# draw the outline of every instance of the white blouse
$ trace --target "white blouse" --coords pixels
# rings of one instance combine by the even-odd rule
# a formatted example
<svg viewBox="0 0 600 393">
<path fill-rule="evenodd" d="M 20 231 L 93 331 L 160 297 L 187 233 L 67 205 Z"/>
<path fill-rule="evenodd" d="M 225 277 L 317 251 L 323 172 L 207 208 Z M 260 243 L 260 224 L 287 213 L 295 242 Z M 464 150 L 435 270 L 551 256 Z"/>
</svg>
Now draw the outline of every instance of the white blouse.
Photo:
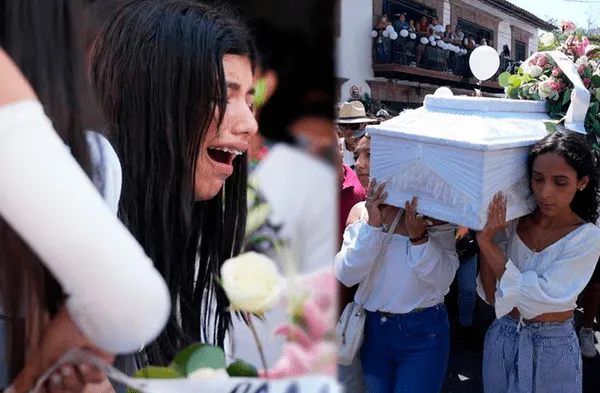
<svg viewBox="0 0 600 393">
<path fill-rule="evenodd" d="M 412 245 L 406 236 L 394 234 L 385 254 L 379 271 L 375 275 L 375 280 L 370 293 L 365 300 L 359 288 L 354 299 L 370 311 L 380 311 L 392 313 L 407 313 L 417 308 L 424 308 L 433 306 L 444 301 L 459 265 L 455 247 L 454 225 L 446 224 L 429 228 L 429 241 L 420 245 Z M 336 277 L 345 285 L 350 287 L 362 282 L 369 274 L 386 235 L 381 228 L 374 228 L 361 219 L 346 228 L 342 248 L 335 258 L 334 269 Z"/>
<path fill-rule="evenodd" d="M 154 340 L 166 324 L 170 311 L 169 292 L 163 279 L 141 247 L 114 214 L 70 153 L 54 130 L 39 101 L 27 100 L 0 107 L 0 214 L 29 245 L 52 272 L 68 296 L 66 306 L 71 316 L 84 335 L 105 351 L 122 354 L 135 352 L 145 344 Z"/>
<path fill-rule="evenodd" d="M 507 260 L 505 272 L 497 284 L 495 296 L 495 308 L 497 319 L 502 317 L 517 307 L 523 318 L 532 319 L 544 313 L 570 311 L 576 309 L 576 300 L 590 279 L 600 256 L 600 230 L 596 225 L 589 223 L 583 225 L 540 252 L 534 252 L 525 245 L 516 232 L 517 220 L 510 223 L 507 229 L 499 234 L 496 242 L 505 253 Z M 480 277 L 477 278 L 477 288 L 479 296 L 487 302 Z"/>
</svg>

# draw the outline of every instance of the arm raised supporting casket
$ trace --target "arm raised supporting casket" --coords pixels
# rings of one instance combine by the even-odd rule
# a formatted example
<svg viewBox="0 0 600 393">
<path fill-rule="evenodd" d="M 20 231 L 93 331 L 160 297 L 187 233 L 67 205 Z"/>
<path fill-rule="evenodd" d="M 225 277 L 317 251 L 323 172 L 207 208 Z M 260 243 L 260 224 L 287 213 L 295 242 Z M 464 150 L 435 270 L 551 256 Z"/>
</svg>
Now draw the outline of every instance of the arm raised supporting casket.
<svg viewBox="0 0 600 393">
<path fill-rule="evenodd" d="M 368 224 L 362 219 L 347 227 L 344 234 L 344 238 L 341 250 L 336 256 L 334 262 L 334 270 L 336 278 L 342 283 L 349 287 L 353 286 L 361 282 L 369 273 L 374 263 L 384 239 L 385 235 L 381 227 L 376 228 Z"/>
</svg>

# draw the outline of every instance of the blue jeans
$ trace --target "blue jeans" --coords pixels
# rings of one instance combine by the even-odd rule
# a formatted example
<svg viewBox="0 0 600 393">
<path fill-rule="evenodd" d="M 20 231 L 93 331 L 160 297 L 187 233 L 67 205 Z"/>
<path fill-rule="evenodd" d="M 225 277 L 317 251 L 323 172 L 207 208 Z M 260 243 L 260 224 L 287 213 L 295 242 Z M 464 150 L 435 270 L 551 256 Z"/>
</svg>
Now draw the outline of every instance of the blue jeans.
<svg viewBox="0 0 600 393">
<path fill-rule="evenodd" d="M 449 354 L 449 325 L 447 311 L 443 303 L 426 309 L 405 314 L 396 314 L 390 315 L 377 312 L 369 312 L 366 319 L 365 340 L 361 350 L 361 355 L 366 391 L 370 393 L 439 393 L 444 381 Z"/>
<path fill-rule="evenodd" d="M 575 332 L 572 319 L 561 323 L 524 323 L 519 326 L 519 321 L 507 315 L 494 321 L 487 332 L 484 347 L 482 374 L 485 393 L 582 393 L 582 359 L 578 339 Z"/>
<path fill-rule="evenodd" d="M 351 365 L 347 366 L 337 365 L 337 378 L 339 382 L 343 387 L 345 393 L 364 393 L 365 389 L 363 377 L 363 372 L 361 364 L 360 358 L 361 357 L 357 356 Z"/>
<path fill-rule="evenodd" d="M 456 275 L 458 283 L 458 311 L 460 324 L 465 327 L 473 325 L 472 324 L 473 315 L 477 296 L 477 287 L 476 289 L 478 254 L 461 262 L 457 271 Z"/>
</svg>

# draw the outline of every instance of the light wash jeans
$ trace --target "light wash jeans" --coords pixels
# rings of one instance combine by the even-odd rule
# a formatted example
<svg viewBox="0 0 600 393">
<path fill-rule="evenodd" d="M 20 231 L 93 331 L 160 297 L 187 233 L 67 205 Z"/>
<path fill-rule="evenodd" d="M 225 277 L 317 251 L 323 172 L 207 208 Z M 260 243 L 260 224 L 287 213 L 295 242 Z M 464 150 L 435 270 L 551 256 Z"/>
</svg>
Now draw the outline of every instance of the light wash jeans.
<svg viewBox="0 0 600 393">
<path fill-rule="evenodd" d="M 362 366 L 360 356 L 357 355 L 351 365 L 347 366 L 338 365 L 337 370 L 337 376 L 338 380 L 343 387 L 345 393 L 364 393 L 365 391 Z"/>
<path fill-rule="evenodd" d="M 561 323 L 521 323 L 508 315 L 494 321 L 488 331 L 485 338 L 482 375 L 485 393 L 582 393 L 582 358 L 579 344 L 572 319 Z"/>
<path fill-rule="evenodd" d="M 477 277 L 478 254 L 461 262 L 456 274 L 458 283 L 458 306 L 459 322 L 464 328 L 472 325 L 473 316 L 477 295 L 476 281 Z"/>
<path fill-rule="evenodd" d="M 442 303 L 426 309 L 405 314 L 384 314 L 377 312 L 369 312 L 366 319 L 365 340 L 361 350 L 361 356 L 366 392 L 371 393 L 439 393 L 444 382 L 449 355 L 449 325 L 446 307 Z"/>
</svg>

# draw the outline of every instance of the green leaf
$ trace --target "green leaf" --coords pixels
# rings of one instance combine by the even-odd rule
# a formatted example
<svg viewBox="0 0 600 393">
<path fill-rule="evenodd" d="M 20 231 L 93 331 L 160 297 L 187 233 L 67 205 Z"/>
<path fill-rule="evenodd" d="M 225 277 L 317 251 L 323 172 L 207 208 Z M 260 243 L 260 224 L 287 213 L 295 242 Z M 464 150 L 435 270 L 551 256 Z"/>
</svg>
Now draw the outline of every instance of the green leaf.
<svg viewBox="0 0 600 393">
<path fill-rule="evenodd" d="M 600 135 L 600 121 L 595 117 L 597 116 L 589 116 L 589 119 L 592 125 L 592 128 L 594 132 L 598 135 Z"/>
<path fill-rule="evenodd" d="M 563 99 L 562 101 L 562 105 L 564 105 L 570 102 L 572 90 L 573 89 L 567 88 L 564 93 Z"/>
<path fill-rule="evenodd" d="M 508 79 L 508 83 L 513 87 L 519 87 L 521 84 L 521 77 L 518 75 L 511 75 Z"/>
<path fill-rule="evenodd" d="M 227 369 L 228 375 L 232 377 L 258 377 L 258 370 L 252 364 L 239 360 L 230 365 Z"/>
<path fill-rule="evenodd" d="M 589 107 L 588 110 L 588 114 L 591 114 L 592 117 L 595 117 L 599 112 L 600 107 L 600 103 L 596 102 L 592 102 Z"/>
<path fill-rule="evenodd" d="M 600 75 L 594 74 L 593 76 L 592 74 L 591 81 L 598 87 L 600 87 Z"/>
<path fill-rule="evenodd" d="M 226 361 L 225 354 L 222 348 L 208 345 L 204 345 L 192 354 L 187 363 L 186 368 L 186 376 L 195 371 L 202 368 L 225 369 L 226 367 Z"/>
<path fill-rule="evenodd" d="M 559 124 L 562 123 L 563 119 L 559 119 L 561 120 L 547 120 L 542 122 L 546 125 L 546 130 L 550 133 L 552 133 L 556 131 Z"/>
<path fill-rule="evenodd" d="M 509 79 L 511 76 L 512 75 L 508 72 L 504 72 L 500 74 L 498 78 L 498 82 L 501 87 L 508 87 L 510 86 Z"/>
<path fill-rule="evenodd" d="M 519 95 L 519 89 L 514 87 L 508 87 L 507 90 L 506 94 L 507 94 L 509 98 L 514 99 L 518 99 Z"/>
<path fill-rule="evenodd" d="M 180 374 L 172 367 L 166 367 L 148 366 L 139 370 L 134 373 L 134 378 L 145 379 L 176 379 L 184 376 Z"/>
<path fill-rule="evenodd" d="M 171 362 L 171 367 L 184 377 L 187 376 L 187 366 L 193 354 L 201 348 L 207 345 L 202 343 L 198 343 L 190 346 L 180 351 L 175 357 L 172 363 Z"/>
</svg>

